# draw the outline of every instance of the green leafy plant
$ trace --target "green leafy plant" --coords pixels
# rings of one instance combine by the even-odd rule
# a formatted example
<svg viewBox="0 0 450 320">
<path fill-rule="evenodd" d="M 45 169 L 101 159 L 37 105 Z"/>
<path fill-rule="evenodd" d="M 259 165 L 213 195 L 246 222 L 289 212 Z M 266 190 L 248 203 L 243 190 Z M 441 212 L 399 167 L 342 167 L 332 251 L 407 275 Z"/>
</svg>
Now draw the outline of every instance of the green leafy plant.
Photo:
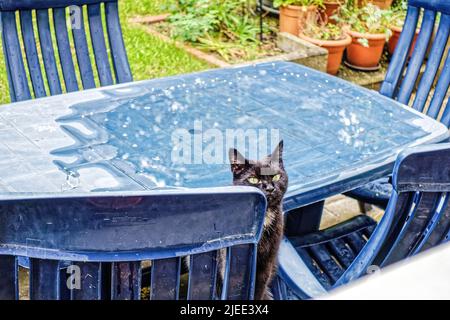
<svg viewBox="0 0 450 320">
<path fill-rule="evenodd" d="M 225 1 L 219 0 L 179 0 L 179 6 L 169 19 L 173 27 L 173 36 L 182 40 L 192 42 L 197 42 L 201 38 L 214 33 L 239 42 L 257 41 L 257 35 L 259 31 L 258 25 L 255 20 L 255 17 L 251 16 L 248 6 L 247 0 L 229 0 Z"/>
<path fill-rule="evenodd" d="M 307 24 L 306 28 L 301 32 L 305 35 L 311 38 L 322 40 L 330 41 L 341 40 L 345 38 L 345 35 L 341 27 L 337 25 L 330 23 L 325 24 Z"/>
<path fill-rule="evenodd" d="M 406 17 L 406 12 L 399 10 L 393 10 L 390 15 L 387 19 L 390 21 L 390 25 L 393 26 L 395 26 L 401 28 L 403 27 Z"/>
<path fill-rule="evenodd" d="M 390 11 L 390 15 L 386 18 L 391 21 L 390 22 L 391 26 L 395 26 L 401 28 L 403 27 L 406 18 L 407 8 L 407 1 L 405 0 L 399 0 L 393 5 Z"/>
<path fill-rule="evenodd" d="M 198 41 L 199 38 L 212 31 L 215 31 L 219 23 L 218 18 L 214 15 L 209 13 L 199 16 L 196 14 L 188 12 L 189 13 L 183 14 L 174 15 L 170 17 L 170 21 L 173 27 L 173 36 L 177 38 L 184 40 L 182 41 L 194 42 Z"/>
<path fill-rule="evenodd" d="M 408 5 L 408 1 L 406 0 L 397 0 L 393 2 L 392 9 L 395 11 L 402 11 L 406 12 L 407 10 Z"/>
<path fill-rule="evenodd" d="M 251 57 L 257 51 L 260 44 L 259 37 L 260 28 L 258 16 L 254 14 L 255 2 L 248 0 L 178 0 L 178 7 L 171 9 L 172 13 L 169 19 L 171 36 L 179 40 L 192 43 L 204 49 L 215 52 L 222 56 L 226 61 L 236 58 L 240 60 Z M 264 31 L 266 34 L 270 32 L 264 23 Z"/>
<path fill-rule="evenodd" d="M 306 22 L 305 26 L 302 31 L 305 36 L 316 39 L 330 41 L 337 40 L 341 40 L 345 38 L 345 34 L 342 27 L 338 25 L 324 21 L 319 13 L 315 15 L 311 15 Z"/>
<path fill-rule="evenodd" d="M 315 5 L 319 7 L 324 7 L 323 0 L 274 0 L 273 5 L 274 3 L 274 7 L 286 6 L 290 5 L 305 6 Z"/>
<path fill-rule="evenodd" d="M 377 6 L 369 3 L 360 8 L 352 2 L 348 2 L 347 4 L 342 6 L 336 15 L 332 17 L 341 25 L 347 26 L 352 30 L 360 33 L 379 34 L 385 34 L 388 40 L 392 33 L 390 27 L 392 16 L 391 10 L 382 10 Z M 368 40 L 363 38 L 358 40 L 363 46 L 368 46 Z"/>
</svg>

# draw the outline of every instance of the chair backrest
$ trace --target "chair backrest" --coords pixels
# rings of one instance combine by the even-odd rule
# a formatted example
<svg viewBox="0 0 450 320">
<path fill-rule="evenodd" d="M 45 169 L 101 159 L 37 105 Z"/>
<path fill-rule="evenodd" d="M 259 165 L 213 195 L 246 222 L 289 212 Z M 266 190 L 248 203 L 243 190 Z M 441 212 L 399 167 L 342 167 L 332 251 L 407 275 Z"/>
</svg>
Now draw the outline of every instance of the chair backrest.
<svg viewBox="0 0 450 320">
<path fill-rule="evenodd" d="M 190 260 L 187 287 L 187 299 L 252 299 L 255 281 L 257 244 L 262 232 L 266 203 L 264 195 L 258 189 L 229 187 L 205 190 L 152 191 L 139 193 L 74 195 L 20 196 L 3 197 L 0 201 L 0 274 L 0 299 L 17 299 L 19 290 L 18 279 L 18 257 L 30 257 L 30 283 L 29 294 L 31 299 L 139 299 L 143 281 L 150 283 L 150 299 L 180 299 L 180 280 L 183 257 Z M 150 275 L 145 274 L 141 279 L 143 262 L 151 266 Z M 222 290 L 216 290 L 216 282 L 223 283 Z M 221 292 L 221 296 L 217 298 L 217 291 Z"/>
<path fill-rule="evenodd" d="M 450 2 L 446 0 L 409 0 L 406 20 L 396 49 L 380 91 L 384 95 L 393 98 L 406 105 L 411 104 L 413 108 L 428 115 L 433 118 L 439 120 L 448 127 L 450 126 L 450 101 L 444 105 L 450 82 L 450 55 L 446 47 L 449 41 L 450 25 Z M 409 54 L 417 28 L 420 30 L 413 53 L 409 60 Z M 427 61 L 426 54 L 432 41 L 432 47 Z M 437 32 L 435 26 L 439 16 L 440 20 Z M 426 68 L 421 77 L 421 70 L 425 64 Z M 422 13 L 422 24 L 418 24 Z M 415 89 L 417 89 L 416 95 L 412 96 Z M 441 65 L 442 71 L 438 72 Z M 434 83 L 436 85 L 433 92 Z"/>
<path fill-rule="evenodd" d="M 398 157 L 393 172 L 393 192 L 384 216 L 380 222 L 366 245 L 352 264 L 335 285 L 338 286 L 357 278 L 365 273 L 370 265 L 383 267 L 411 256 L 447 241 L 450 234 L 450 209 L 448 205 L 450 192 L 450 143 L 417 147 L 406 151 Z"/>
<path fill-rule="evenodd" d="M 96 77 L 98 77 L 99 85 L 103 86 L 132 81 L 132 77 L 123 40 L 119 17 L 117 0 L 0 0 L 0 13 L 2 32 L 2 40 L 11 97 L 13 102 L 59 94 L 65 92 L 71 92 L 80 90 L 79 79 L 83 89 L 96 88 Z M 71 23 L 71 35 L 68 31 L 67 21 L 70 12 Z M 91 62 L 90 50 L 94 52 L 95 60 Z M 72 55 L 72 47 L 76 54 L 76 61 Z M 95 74 L 92 66 L 95 62 L 97 72 Z M 85 31 L 89 24 L 89 35 Z M 31 89 L 28 82 L 28 77 L 31 81 Z M 105 40 L 105 35 L 108 39 L 108 45 Z M 45 78 L 41 67 L 45 70 Z M 104 19 L 106 26 L 102 25 Z M 36 30 L 38 38 L 34 35 Z"/>
</svg>

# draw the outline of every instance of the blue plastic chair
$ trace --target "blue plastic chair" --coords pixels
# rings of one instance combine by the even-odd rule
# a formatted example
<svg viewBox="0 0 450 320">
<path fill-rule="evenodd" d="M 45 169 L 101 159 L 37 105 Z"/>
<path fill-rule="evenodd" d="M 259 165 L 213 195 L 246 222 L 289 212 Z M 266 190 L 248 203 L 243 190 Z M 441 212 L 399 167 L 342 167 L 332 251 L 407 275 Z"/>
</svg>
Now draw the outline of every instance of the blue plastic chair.
<svg viewBox="0 0 450 320">
<path fill-rule="evenodd" d="M 66 92 L 78 91 L 80 87 L 77 79 L 81 79 L 83 89 L 96 88 L 95 74 L 93 70 L 85 26 L 85 17 L 87 11 L 87 21 L 89 25 L 92 49 L 95 57 L 96 72 L 101 86 L 133 81 L 123 40 L 119 17 L 117 0 L 0 0 L 0 15 L 2 31 L 2 40 L 11 97 L 12 102 L 25 100 L 63 93 L 64 88 Z M 72 20 L 72 41 L 69 36 L 66 20 L 70 9 Z M 106 20 L 107 35 L 104 35 L 102 17 Z M 20 34 L 19 36 L 16 14 L 20 17 Z M 76 58 L 72 57 L 71 45 L 75 48 Z M 35 32 L 36 27 L 39 43 L 38 47 Z M 45 70 L 45 79 L 41 68 L 41 63 Z M 21 44 L 24 49 L 26 60 L 22 53 Z M 55 44 L 52 40 L 52 32 L 56 40 Z M 28 81 L 28 76 L 31 80 L 31 89 Z M 109 46 L 104 42 L 107 37 Z M 56 53 L 54 47 L 58 48 Z"/>
<path fill-rule="evenodd" d="M 253 299 L 256 265 L 256 248 L 262 232 L 266 203 L 264 195 L 258 189 L 229 187 L 205 190 L 158 191 L 122 194 L 57 195 L 39 196 L 19 196 L 3 197 L 0 203 L 0 299 L 17 299 L 19 290 L 18 277 L 18 257 L 29 257 L 31 262 L 29 295 L 31 299 L 139 299 L 143 281 L 150 281 L 150 299 L 180 299 L 180 273 L 183 257 L 189 256 L 187 299 Z M 225 249 L 224 278 L 221 298 L 217 297 L 216 282 L 218 271 L 218 253 L 219 249 Z M 141 280 L 142 269 L 141 261 L 151 260 L 151 275 Z M 67 291 L 67 280 L 77 286 L 76 275 L 79 270 L 79 286 Z M 67 268 L 69 275 L 62 275 L 61 267 Z"/>
<path fill-rule="evenodd" d="M 325 230 L 299 236 L 293 236 L 284 242 L 279 257 L 280 263 L 279 276 L 274 284 L 277 297 L 285 299 L 314 297 L 360 277 L 371 271 L 409 257 L 437 245 L 447 241 L 450 235 L 450 208 L 448 204 L 450 196 L 450 143 L 423 146 L 408 150 L 399 155 L 393 171 L 393 192 L 384 215 L 379 224 L 366 216 L 360 216 Z"/>
<path fill-rule="evenodd" d="M 444 104 L 450 81 L 450 53 L 445 51 L 449 39 L 450 27 L 450 2 L 446 0 L 409 0 L 407 16 L 404 27 L 385 79 L 379 92 L 388 97 L 395 99 L 404 104 L 411 105 L 414 109 L 440 121 L 450 128 L 450 102 Z M 392 187 L 389 178 L 385 177 L 350 192 L 347 195 L 358 200 L 385 208 L 392 192 Z M 408 58 L 410 50 L 418 24 L 421 12 L 423 12 L 423 17 L 419 35 L 411 59 Z M 434 38 L 428 60 L 425 59 L 427 51 L 432 40 L 437 17 L 439 13 L 441 14 L 439 26 Z M 420 71 L 423 65 L 427 65 L 424 74 L 420 77 Z M 439 66 L 444 63 L 442 72 L 438 74 Z M 413 90 L 417 90 L 414 99 L 412 99 Z M 432 88 L 435 81 L 436 85 L 434 92 Z"/>
</svg>

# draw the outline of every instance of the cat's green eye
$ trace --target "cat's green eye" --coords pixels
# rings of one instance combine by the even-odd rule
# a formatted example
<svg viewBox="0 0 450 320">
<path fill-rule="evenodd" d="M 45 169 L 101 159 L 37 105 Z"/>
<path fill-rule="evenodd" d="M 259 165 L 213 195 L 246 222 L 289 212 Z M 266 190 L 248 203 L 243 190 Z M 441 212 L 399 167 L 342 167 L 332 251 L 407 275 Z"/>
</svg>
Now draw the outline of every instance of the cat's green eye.
<svg viewBox="0 0 450 320">
<path fill-rule="evenodd" d="M 280 174 L 276 174 L 278 175 L 274 175 L 272 178 L 273 183 L 274 182 L 278 182 L 280 180 L 281 176 Z"/>
<path fill-rule="evenodd" d="M 248 182 L 252 184 L 257 184 L 259 183 L 259 179 L 255 177 L 250 177 L 249 179 L 248 177 Z"/>
</svg>

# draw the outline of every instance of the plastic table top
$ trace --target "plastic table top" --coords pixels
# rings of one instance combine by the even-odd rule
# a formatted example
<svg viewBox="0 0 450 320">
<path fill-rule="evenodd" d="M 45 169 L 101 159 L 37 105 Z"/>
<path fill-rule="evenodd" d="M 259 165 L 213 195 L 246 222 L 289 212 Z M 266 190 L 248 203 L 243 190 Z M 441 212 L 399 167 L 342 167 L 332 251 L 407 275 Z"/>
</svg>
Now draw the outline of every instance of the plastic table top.
<svg viewBox="0 0 450 320">
<path fill-rule="evenodd" d="M 290 180 L 285 203 L 288 209 L 308 204 L 351 189 L 390 173 L 397 154 L 406 147 L 427 143 L 438 142 L 448 137 L 448 130 L 440 123 L 375 92 L 293 63 L 277 62 L 227 68 L 186 75 L 131 83 L 0 106 L 0 196 L 15 193 L 73 193 L 119 191 L 133 191 L 166 188 L 194 188 L 232 185 L 232 176 L 229 166 L 228 147 L 235 146 L 251 158 L 269 154 L 280 138 L 284 140 L 284 161 Z"/>
</svg>

